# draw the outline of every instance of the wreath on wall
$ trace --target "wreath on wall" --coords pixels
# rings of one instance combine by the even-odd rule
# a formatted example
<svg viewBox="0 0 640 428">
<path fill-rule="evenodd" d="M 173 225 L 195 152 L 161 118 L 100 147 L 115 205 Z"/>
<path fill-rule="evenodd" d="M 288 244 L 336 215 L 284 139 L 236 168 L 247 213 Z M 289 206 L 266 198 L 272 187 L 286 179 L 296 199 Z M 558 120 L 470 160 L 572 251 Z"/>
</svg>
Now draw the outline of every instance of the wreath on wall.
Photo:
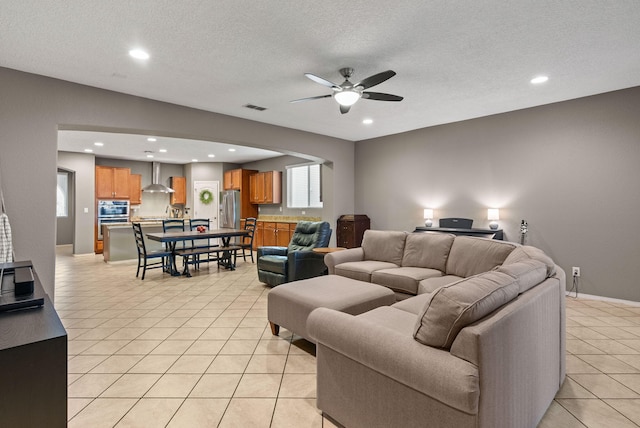
<svg viewBox="0 0 640 428">
<path fill-rule="evenodd" d="M 200 202 L 205 205 L 210 205 L 213 200 L 213 195 L 210 190 L 204 190 L 200 191 L 199 198 Z"/>
</svg>

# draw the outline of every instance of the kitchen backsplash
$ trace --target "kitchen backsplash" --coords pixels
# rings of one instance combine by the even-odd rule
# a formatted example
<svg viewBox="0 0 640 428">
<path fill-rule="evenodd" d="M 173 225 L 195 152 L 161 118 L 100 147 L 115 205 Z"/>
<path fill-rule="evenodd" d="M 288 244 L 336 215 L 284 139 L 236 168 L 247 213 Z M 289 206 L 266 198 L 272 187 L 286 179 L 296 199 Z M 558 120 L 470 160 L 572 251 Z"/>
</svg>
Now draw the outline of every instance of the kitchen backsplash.
<svg viewBox="0 0 640 428">
<path fill-rule="evenodd" d="M 168 217 L 171 209 L 169 206 L 169 211 L 166 210 L 170 203 L 170 198 L 169 194 L 163 193 L 152 193 L 142 192 L 142 204 L 132 206 L 132 216 L 145 217 Z"/>
</svg>

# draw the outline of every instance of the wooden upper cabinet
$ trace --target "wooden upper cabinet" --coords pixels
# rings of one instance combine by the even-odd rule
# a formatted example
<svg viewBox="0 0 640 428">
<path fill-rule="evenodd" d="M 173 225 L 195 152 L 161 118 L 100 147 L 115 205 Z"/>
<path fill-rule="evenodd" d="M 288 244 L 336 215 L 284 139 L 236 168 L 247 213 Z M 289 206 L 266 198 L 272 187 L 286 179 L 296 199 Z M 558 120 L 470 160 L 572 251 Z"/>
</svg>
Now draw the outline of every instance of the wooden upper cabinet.
<svg viewBox="0 0 640 428">
<path fill-rule="evenodd" d="M 258 174 L 252 174 L 249 178 L 249 189 L 250 195 L 249 199 L 250 203 L 254 204 L 258 204 L 259 203 L 257 187 L 257 182 Z"/>
<path fill-rule="evenodd" d="M 95 177 L 96 183 L 96 199 L 130 199 L 130 168 L 121 168 L 102 166 L 96 166 L 96 172 Z"/>
<path fill-rule="evenodd" d="M 182 205 L 186 204 L 186 177 L 170 177 L 171 188 L 175 191 L 170 194 L 170 205 Z"/>
<path fill-rule="evenodd" d="M 130 174 L 130 205 L 137 205 L 141 204 L 141 197 L 142 193 L 141 188 L 141 184 L 142 176 L 139 174 Z"/>
<path fill-rule="evenodd" d="M 278 204 L 282 202 L 282 172 L 278 171 L 268 171 L 255 174 L 252 177 L 251 186 L 252 184 L 251 192 L 252 198 L 251 202 L 257 204 Z"/>
<path fill-rule="evenodd" d="M 223 186 L 224 190 L 242 190 L 242 183 L 243 169 L 237 169 L 235 170 L 225 171 L 224 173 Z"/>
</svg>

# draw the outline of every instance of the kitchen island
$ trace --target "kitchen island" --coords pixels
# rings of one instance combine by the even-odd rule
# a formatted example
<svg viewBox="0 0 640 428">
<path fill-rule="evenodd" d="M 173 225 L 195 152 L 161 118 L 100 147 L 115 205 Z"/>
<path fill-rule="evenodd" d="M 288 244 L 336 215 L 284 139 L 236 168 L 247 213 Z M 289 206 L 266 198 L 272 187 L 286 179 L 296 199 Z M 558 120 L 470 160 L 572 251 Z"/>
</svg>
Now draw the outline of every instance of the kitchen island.
<svg viewBox="0 0 640 428">
<path fill-rule="evenodd" d="M 105 262 L 111 262 L 137 259 L 138 256 L 136 244 L 133 232 L 132 223 L 114 223 L 103 226 L 103 254 Z M 163 232 L 162 221 L 141 221 L 143 234 Z M 145 244 L 147 251 L 162 250 L 164 246 L 160 243 L 145 239 Z"/>
</svg>

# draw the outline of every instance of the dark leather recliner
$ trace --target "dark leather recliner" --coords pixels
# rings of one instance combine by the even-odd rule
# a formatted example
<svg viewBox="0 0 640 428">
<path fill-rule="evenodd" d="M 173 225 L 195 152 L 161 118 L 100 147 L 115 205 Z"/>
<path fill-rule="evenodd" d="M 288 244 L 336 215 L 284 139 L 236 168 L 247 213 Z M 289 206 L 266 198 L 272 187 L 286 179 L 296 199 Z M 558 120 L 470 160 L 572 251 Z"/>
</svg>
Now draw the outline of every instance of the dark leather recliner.
<svg viewBox="0 0 640 428">
<path fill-rule="evenodd" d="M 297 225 L 288 247 L 277 247 L 273 246 L 261 247 L 257 248 L 257 261 L 258 277 L 260 281 L 271 286 L 276 286 L 280 284 L 319 276 L 325 273 L 324 255 L 312 252 L 313 248 L 328 246 L 332 231 L 328 222 L 316 222 L 300 221 Z"/>
</svg>

